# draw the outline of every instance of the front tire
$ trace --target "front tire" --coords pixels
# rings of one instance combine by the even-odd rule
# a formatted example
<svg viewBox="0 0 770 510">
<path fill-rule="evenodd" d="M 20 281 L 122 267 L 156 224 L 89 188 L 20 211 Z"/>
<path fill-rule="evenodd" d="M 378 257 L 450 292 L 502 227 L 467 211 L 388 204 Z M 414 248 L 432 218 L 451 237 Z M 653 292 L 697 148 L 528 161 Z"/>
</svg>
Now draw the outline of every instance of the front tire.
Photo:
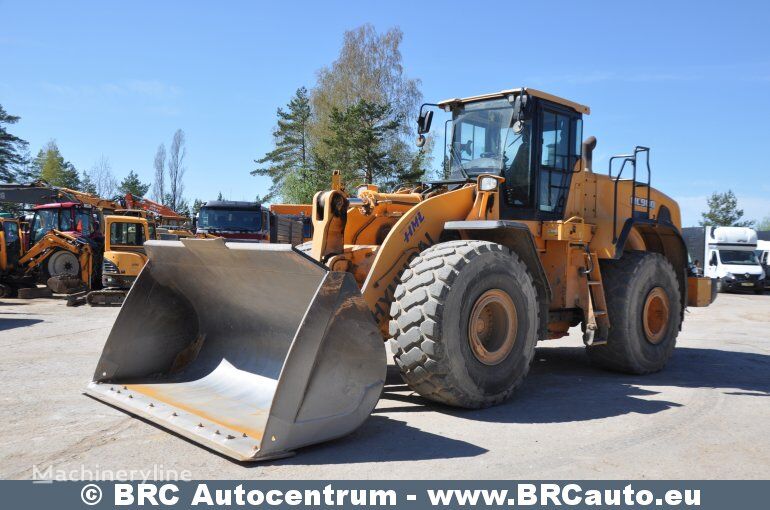
<svg viewBox="0 0 770 510">
<path fill-rule="evenodd" d="M 587 353 L 594 364 L 612 370 L 635 374 L 645 374 L 661 370 L 672 355 L 681 324 L 681 304 L 679 286 L 674 268 L 666 258 L 657 253 L 634 251 L 625 253 L 619 260 L 601 260 L 601 269 L 610 323 L 607 343 L 588 346 Z"/>
<path fill-rule="evenodd" d="M 391 311 L 390 333 L 395 343 L 394 358 L 404 380 L 411 388 L 427 399 L 457 407 L 480 408 L 497 404 L 507 399 L 524 380 L 534 353 L 538 329 L 538 300 L 532 277 L 517 255 L 501 245 L 489 242 L 460 240 L 437 244 L 418 255 L 404 272 L 396 289 Z"/>
</svg>

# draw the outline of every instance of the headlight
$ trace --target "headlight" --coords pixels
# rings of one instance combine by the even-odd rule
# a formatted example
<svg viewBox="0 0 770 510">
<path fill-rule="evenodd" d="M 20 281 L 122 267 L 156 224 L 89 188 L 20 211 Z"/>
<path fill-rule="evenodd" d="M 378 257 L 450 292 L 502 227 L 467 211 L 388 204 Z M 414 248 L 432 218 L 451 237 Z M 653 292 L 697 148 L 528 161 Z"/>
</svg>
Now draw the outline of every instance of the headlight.
<svg viewBox="0 0 770 510">
<path fill-rule="evenodd" d="M 730 272 L 729 272 L 725 274 L 725 279 L 729 280 L 734 279 L 734 275 Z"/>
<path fill-rule="evenodd" d="M 479 180 L 479 189 L 482 191 L 496 191 L 499 184 L 499 180 L 493 177 L 481 177 Z"/>
</svg>

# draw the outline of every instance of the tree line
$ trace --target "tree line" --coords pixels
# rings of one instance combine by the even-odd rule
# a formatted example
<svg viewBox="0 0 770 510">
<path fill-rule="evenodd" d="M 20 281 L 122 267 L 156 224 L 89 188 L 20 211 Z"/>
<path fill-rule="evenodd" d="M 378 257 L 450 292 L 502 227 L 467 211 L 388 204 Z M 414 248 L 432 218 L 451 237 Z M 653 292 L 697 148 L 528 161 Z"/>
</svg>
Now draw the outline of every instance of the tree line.
<svg viewBox="0 0 770 510">
<path fill-rule="evenodd" d="M 0 104 L 0 182 L 25 184 L 41 180 L 53 186 L 68 188 L 110 199 L 117 199 L 129 193 L 137 197 L 146 197 L 152 186 L 154 200 L 170 207 L 181 214 L 189 216 L 193 212 L 183 195 L 185 170 L 184 161 L 186 153 L 184 132 L 180 129 L 174 133 L 169 154 L 166 159 L 165 145 L 161 144 L 155 156 L 155 179 L 153 184 L 142 182 L 135 171 L 131 170 L 120 181 L 116 178 L 109 159 L 102 154 L 89 170 L 80 171 L 64 157 L 56 141 L 51 139 L 32 157 L 28 142 L 9 132 L 7 127 L 17 123 L 21 117 L 8 113 Z M 17 204 L 0 203 L 0 210 L 16 214 L 20 211 Z M 199 209 L 201 202 L 197 199 L 194 205 Z"/>
</svg>

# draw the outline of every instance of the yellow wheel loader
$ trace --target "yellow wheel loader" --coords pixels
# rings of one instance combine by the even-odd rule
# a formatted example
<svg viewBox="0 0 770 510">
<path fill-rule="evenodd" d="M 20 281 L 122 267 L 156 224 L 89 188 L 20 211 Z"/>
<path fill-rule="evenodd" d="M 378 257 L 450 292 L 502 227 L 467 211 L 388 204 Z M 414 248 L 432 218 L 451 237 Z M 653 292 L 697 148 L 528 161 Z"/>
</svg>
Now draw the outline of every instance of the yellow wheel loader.
<svg viewBox="0 0 770 510">
<path fill-rule="evenodd" d="M 149 242 L 145 246 L 149 259 L 117 317 L 87 392 L 92 396 L 158 424 L 237 460 L 259 460 L 289 455 L 295 448 L 345 435 L 365 421 L 379 399 L 387 371 L 384 341 L 389 340 L 405 383 L 428 400 L 465 408 L 480 408 L 505 401 L 521 383 L 529 370 L 537 341 L 565 336 L 571 327 L 581 326 L 589 358 L 603 368 L 637 374 L 659 371 L 671 357 L 687 303 L 704 303 L 709 281 L 690 286 L 704 296 L 688 296 L 687 254 L 680 232 L 680 211 L 675 201 L 650 186 L 649 149 L 642 147 L 611 160 L 608 175 L 592 171 L 593 137 L 581 144 L 583 116 L 590 112 L 586 106 L 533 89 L 525 88 L 422 106 L 418 121 L 419 145 L 429 131 L 435 107 L 452 114 L 447 152 L 449 179 L 383 193 L 374 185 L 362 186 L 350 197 L 335 174 L 331 190 L 317 193 L 312 203 L 313 242 L 303 247 L 193 239 Z"/>
</svg>

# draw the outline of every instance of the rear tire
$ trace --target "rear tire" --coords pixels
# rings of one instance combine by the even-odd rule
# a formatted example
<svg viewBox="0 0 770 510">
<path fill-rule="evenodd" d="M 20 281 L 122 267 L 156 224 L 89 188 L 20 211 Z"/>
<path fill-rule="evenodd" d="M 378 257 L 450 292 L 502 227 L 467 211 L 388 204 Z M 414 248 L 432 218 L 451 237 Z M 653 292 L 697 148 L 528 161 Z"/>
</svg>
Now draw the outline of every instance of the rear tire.
<svg viewBox="0 0 770 510">
<path fill-rule="evenodd" d="M 404 272 L 397 287 L 391 309 L 390 334 L 395 342 L 394 358 L 404 380 L 411 388 L 427 399 L 457 407 L 480 408 L 497 404 L 507 399 L 526 377 L 534 352 L 538 329 L 538 300 L 532 277 L 519 257 L 503 246 L 490 242 L 461 240 L 437 244 L 418 255 Z"/>
<path fill-rule="evenodd" d="M 68 276 L 77 277 L 80 273 L 80 264 L 77 256 L 68 251 L 62 250 L 56 250 L 49 256 L 45 262 L 45 281 L 52 277 L 59 277 Z"/>
<path fill-rule="evenodd" d="M 664 367 L 674 350 L 681 323 L 681 304 L 679 286 L 675 271 L 669 261 L 660 254 L 640 251 L 625 252 L 621 259 L 600 261 L 609 318 L 611 326 L 608 333 L 607 343 L 587 346 L 587 353 L 593 363 L 607 369 L 635 374 L 644 374 L 659 371 Z"/>
</svg>

